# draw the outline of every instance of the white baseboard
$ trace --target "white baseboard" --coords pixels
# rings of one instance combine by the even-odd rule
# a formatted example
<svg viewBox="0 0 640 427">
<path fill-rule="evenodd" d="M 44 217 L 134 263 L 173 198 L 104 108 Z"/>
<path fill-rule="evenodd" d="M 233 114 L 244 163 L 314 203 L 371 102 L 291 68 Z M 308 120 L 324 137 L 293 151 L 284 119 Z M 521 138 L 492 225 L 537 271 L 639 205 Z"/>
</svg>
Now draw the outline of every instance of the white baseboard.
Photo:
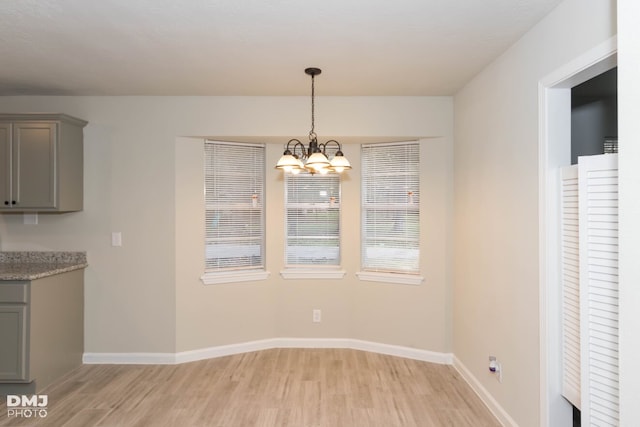
<svg viewBox="0 0 640 427">
<path fill-rule="evenodd" d="M 340 348 L 366 351 L 441 364 L 453 364 L 453 355 L 449 353 L 443 353 L 407 347 L 391 345 L 352 339 L 340 339 L 275 338 L 228 345 L 219 346 L 176 353 L 84 353 L 83 358 L 83 363 L 88 364 L 178 364 L 237 354 L 276 348 Z"/>
<path fill-rule="evenodd" d="M 83 363 L 86 364 L 175 364 L 176 362 L 174 353 L 83 353 Z"/>
<path fill-rule="evenodd" d="M 175 353 L 175 363 L 185 363 L 202 360 L 238 354 L 271 349 L 274 348 L 273 339 L 264 339 L 266 340 L 261 340 L 235 344 L 212 347 L 201 349 Z"/>
<path fill-rule="evenodd" d="M 453 366 L 474 391 L 487 407 L 503 426 L 508 427 L 518 427 L 518 425 L 486 389 L 480 382 L 457 357 L 453 356 Z"/>
<path fill-rule="evenodd" d="M 408 347 L 376 343 L 367 341 L 355 340 L 350 340 L 351 344 L 348 348 L 401 357 L 433 363 L 451 365 L 453 362 L 453 354 L 449 353 L 436 352 Z"/>
</svg>

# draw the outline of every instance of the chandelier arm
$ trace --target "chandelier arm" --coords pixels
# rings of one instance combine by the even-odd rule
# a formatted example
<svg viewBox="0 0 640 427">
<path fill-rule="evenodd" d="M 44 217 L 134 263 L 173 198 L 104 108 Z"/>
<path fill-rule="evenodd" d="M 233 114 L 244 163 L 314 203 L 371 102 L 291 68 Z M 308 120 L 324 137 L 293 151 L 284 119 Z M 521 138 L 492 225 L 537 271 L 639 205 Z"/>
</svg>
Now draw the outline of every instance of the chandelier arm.
<svg viewBox="0 0 640 427">
<path fill-rule="evenodd" d="M 329 140 L 323 143 L 317 145 L 321 150 L 322 153 L 326 155 L 326 148 L 328 147 L 329 143 L 335 143 L 338 147 L 336 154 L 337 153 L 342 153 L 341 148 L 341 144 L 336 140 Z"/>
<path fill-rule="evenodd" d="M 295 149 L 295 145 L 300 144 L 301 144 L 301 140 L 300 142 L 299 140 L 294 138 L 295 139 L 291 139 L 287 142 L 286 149 L 289 150 L 290 148 L 290 144 L 295 141 L 297 143 L 293 145 Z"/>
<path fill-rule="evenodd" d="M 299 144 L 303 144 L 297 139 L 292 139 L 288 141 L 285 148 L 284 155 L 288 155 L 292 154 L 291 150 L 290 149 L 290 144 L 294 141 L 296 141 L 296 145 L 295 143 L 294 148 L 295 151 L 295 147 L 299 142 Z"/>
<path fill-rule="evenodd" d="M 332 142 L 338 145 L 338 148 L 341 149 L 341 145 L 337 140 L 331 139 L 333 140 L 329 140 L 324 143 L 326 145 Z"/>
<path fill-rule="evenodd" d="M 325 147 L 329 145 L 328 144 L 333 142 L 334 143 L 338 146 L 338 151 L 341 151 L 341 145 L 337 140 L 333 140 L 333 139 L 325 142 L 324 145 Z"/>
<path fill-rule="evenodd" d="M 296 150 L 296 149 L 299 145 L 302 154 L 301 154 L 300 158 L 303 159 L 307 158 L 308 156 L 306 150 L 306 148 L 303 143 L 296 139 L 295 138 L 296 143 L 293 147 L 293 153 L 295 156 Z"/>
</svg>

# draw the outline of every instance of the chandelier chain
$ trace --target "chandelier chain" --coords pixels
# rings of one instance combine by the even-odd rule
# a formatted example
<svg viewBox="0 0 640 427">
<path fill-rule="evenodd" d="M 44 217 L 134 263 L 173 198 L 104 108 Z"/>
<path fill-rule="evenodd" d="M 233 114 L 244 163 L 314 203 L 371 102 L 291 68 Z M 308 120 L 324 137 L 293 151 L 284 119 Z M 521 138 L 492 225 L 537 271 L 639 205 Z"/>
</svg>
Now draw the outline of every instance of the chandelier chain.
<svg viewBox="0 0 640 427">
<path fill-rule="evenodd" d="M 311 140 L 316 138 L 315 129 L 315 87 L 314 83 L 315 79 L 315 75 L 312 74 L 311 77 L 312 81 L 311 90 L 311 130 L 309 134 L 310 141 Z"/>
</svg>

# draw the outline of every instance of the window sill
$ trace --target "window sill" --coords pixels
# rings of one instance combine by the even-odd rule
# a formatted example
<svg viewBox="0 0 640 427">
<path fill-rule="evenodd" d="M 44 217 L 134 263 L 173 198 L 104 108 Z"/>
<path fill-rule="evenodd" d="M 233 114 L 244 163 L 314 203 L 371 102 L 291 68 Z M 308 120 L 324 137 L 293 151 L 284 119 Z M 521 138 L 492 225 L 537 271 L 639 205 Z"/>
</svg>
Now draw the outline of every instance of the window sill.
<svg viewBox="0 0 640 427">
<path fill-rule="evenodd" d="M 347 271 L 342 270 L 328 269 L 303 269 L 291 268 L 280 271 L 281 276 L 285 279 L 343 279 Z"/>
<path fill-rule="evenodd" d="M 245 271 L 239 272 L 239 271 L 219 273 L 205 273 L 201 278 L 202 282 L 206 285 L 240 282 L 246 282 L 262 280 L 266 280 L 269 276 L 270 272 L 263 270 L 258 270 L 254 271 Z"/>
<path fill-rule="evenodd" d="M 424 276 L 417 275 L 398 273 L 370 272 L 366 271 L 356 272 L 358 278 L 363 281 L 370 281 L 388 283 L 411 285 L 420 285 L 424 280 Z"/>
</svg>

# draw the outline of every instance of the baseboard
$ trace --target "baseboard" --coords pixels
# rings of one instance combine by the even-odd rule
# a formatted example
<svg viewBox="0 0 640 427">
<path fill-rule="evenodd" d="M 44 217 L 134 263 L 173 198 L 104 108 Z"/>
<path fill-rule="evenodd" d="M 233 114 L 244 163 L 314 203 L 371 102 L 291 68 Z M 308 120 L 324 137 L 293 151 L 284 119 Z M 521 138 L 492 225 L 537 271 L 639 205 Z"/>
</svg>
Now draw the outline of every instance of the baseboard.
<svg viewBox="0 0 640 427">
<path fill-rule="evenodd" d="M 236 344 L 219 346 L 176 353 L 175 356 L 175 363 L 185 363 L 232 355 L 271 349 L 274 348 L 274 339 L 267 339 L 261 340 Z"/>
<path fill-rule="evenodd" d="M 2 402 L 6 402 L 5 397 L 10 394 L 21 395 L 31 395 L 35 394 L 37 390 L 35 381 L 28 383 L 0 383 L 0 398 Z"/>
<path fill-rule="evenodd" d="M 176 364 L 176 355 L 173 353 L 84 353 L 82 360 L 84 364 L 163 364 Z"/>
<path fill-rule="evenodd" d="M 348 348 L 401 357 L 433 363 L 451 365 L 453 362 L 453 354 L 449 353 L 436 352 L 408 347 L 399 346 L 358 340 L 351 340 L 351 346 Z"/>
<path fill-rule="evenodd" d="M 474 391 L 487 407 L 503 426 L 508 427 L 518 427 L 518 425 L 494 398 L 471 372 L 455 355 L 453 358 L 453 366 Z"/>
<path fill-rule="evenodd" d="M 290 338 L 275 338 L 221 346 L 175 353 L 84 353 L 83 358 L 83 363 L 88 364 L 178 364 L 237 354 L 276 348 L 340 348 L 366 351 L 440 364 L 453 364 L 453 355 L 449 353 L 443 353 L 407 347 L 350 339 L 328 339 Z"/>
</svg>

